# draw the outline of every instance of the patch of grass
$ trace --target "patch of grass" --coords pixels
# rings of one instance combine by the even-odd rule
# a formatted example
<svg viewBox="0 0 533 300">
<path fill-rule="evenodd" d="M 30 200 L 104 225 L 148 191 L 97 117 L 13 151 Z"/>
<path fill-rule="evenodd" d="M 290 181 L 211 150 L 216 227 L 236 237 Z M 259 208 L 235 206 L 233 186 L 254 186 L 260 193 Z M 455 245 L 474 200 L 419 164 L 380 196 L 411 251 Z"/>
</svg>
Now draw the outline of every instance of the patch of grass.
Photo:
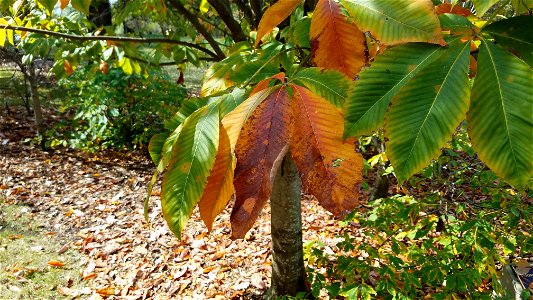
<svg viewBox="0 0 533 300">
<path fill-rule="evenodd" d="M 85 285 L 80 276 L 80 254 L 74 249 L 70 249 L 59 255 L 58 250 L 65 244 L 54 235 L 49 233 L 44 224 L 45 220 L 41 220 L 32 213 L 30 207 L 5 203 L 0 197 L 0 299 L 68 299 L 58 292 L 59 288 L 68 286 L 72 289 L 80 290 Z M 64 263 L 63 267 L 52 267 L 48 263 L 54 260 Z"/>
<path fill-rule="evenodd" d="M 205 73 L 209 66 L 203 66 L 198 68 L 193 66 L 188 66 L 184 71 L 184 77 L 185 85 L 188 91 L 193 94 L 198 94 L 200 90 L 203 77 Z M 177 80 L 179 75 L 179 74 L 175 66 L 170 67 L 166 67 L 165 70 L 173 80 Z"/>
</svg>

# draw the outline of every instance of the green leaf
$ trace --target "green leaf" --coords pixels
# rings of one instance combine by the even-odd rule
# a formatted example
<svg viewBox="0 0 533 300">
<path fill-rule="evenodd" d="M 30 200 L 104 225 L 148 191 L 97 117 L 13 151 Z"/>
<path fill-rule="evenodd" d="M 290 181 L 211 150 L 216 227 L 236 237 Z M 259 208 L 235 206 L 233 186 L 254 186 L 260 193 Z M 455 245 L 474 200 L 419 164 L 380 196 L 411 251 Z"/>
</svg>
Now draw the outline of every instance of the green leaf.
<svg viewBox="0 0 533 300">
<path fill-rule="evenodd" d="M 169 135 L 168 133 L 160 133 L 153 136 L 150 141 L 148 148 L 150 156 L 155 165 L 158 165 L 161 158 L 163 147 L 164 144 Z"/>
<path fill-rule="evenodd" d="M 481 160 L 497 174 L 519 189 L 523 189 L 533 174 L 533 149 L 532 145 L 533 129 L 533 98 L 531 93 L 533 89 L 533 73 L 531 68 L 525 63 L 500 47 L 483 39 L 478 58 L 478 69 L 473 88 L 470 109 L 467 115 L 468 125 L 473 148 L 478 154 Z"/>
<path fill-rule="evenodd" d="M 183 123 L 183 128 L 178 139 L 173 147 L 172 154 L 168 169 L 163 177 L 161 198 L 163 215 L 173 233 L 180 238 L 180 234 L 198 201 L 202 198 L 207 179 L 214 164 L 218 146 L 219 130 L 219 114 L 217 105 L 212 105 L 201 108 L 194 113 Z"/>
<path fill-rule="evenodd" d="M 90 6 L 92 0 L 71 0 L 71 4 L 73 7 L 75 9 L 85 14 L 89 14 Z"/>
<path fill-rule="evenodd" d="M 500 46 L 509 49 L 514 53 L 517 54 L 531 67 L 533 66 L 533 27 L 530 25 L 533 24 L 533 15 L 524 15 L 503 20 L 490 24 L 483 29 L 483 32 L 487 32 L 491 34 Z"/>
<path fill-rule="evenodd" d="M 532 10 L 533 8 L 533 0 L 512 0 L 511 3 L 513 7 L 518 15 L 525 13 Z"/>
<path fill-rule="evenodd" d="M 476 15 L 479 17 L 483 16 L 493 5 L 499 1 L 500 0 L 473 0 L 475 9 L 476 11 Z"/>
<path fill-rule="evenodd" d="M 441 26 L 442 30 L 450 30 L 455 33 L 455 32 L 459 33 L 464 33 L 468 31 L 473 32 L 473 24 L 465 17 L 460 15 L 448 13 L 444 13 L 439 15 L 439 19 Z"/>
<path fill-rule="evenodd" d="M 288 42 L 290 42 L 301 48 L 310 48 L 310 34 L 311 18 L 307 17 L 304 17 L 293 24 L 288 28 L 286 36 Z"/>
<path fill-rule="evenodd" d="M 387 153 L 400 184 L 405 180 L 425 167 L 440 153 L 440 149 L 450 138 L 455 129 L 464 118 L 469 105 L 470 87 L 468 79 L 469 59 L 469 43 L 462 44 L 456 40 L 440 57 L 415 76 L 396 96 L 386 116 L 385 127 L 388 140 L 386 144 Z"/>
<path fill-rule="evenodd" d="M 359 75 L 359 80 L 356 81 L 352 91 L 346 100 L 344 107 L 345 122 L 344 137 L 367 134 L 380 127 L 383 121 L 386 110 L 391 100 L 398 91 L 412 78 L 419 72 L 442 54 L 443 48 L 434 45 L 419 43 L 410 43 L 403 45 L 399 45 L 386 50 L 383 54 L 377 56 L 371 67 L 363 70 Z"/>
<path fill-rule="evenodd" d="M 339 108 L 341 108 L 345 100 L 348 95 L 348 91 L 352 81 L 342 73 L 332 70 L 326 70 L 319 68 L 305 68 L 294 75 L 293 80 L 298 84 L 306 87 L 315 94 L 320 96 Z"/>
<path fill-rule="evenodd" d="M 237 66 L 230 78 L 234 82 L 238 84 L 248 83 L 253 84 L 279 73 L 279 69 L 269 57 L 262 57 L 264 58 L 248 62 L 244 62 Z"/>
<path fill-rule="evenodd" d="M 362 31 L 370 31 L 373 36 L 378 40 L 387 45 L 392 45 L 409 42 L 427 42 L 445 45 L 441 32 L 438 19 L 431 1 L 422 0 L 414 1 L 369 0 L 341 0 L 349 15 L 354 18 L 357 25 Z"/>
<path fill-rule="evenodd" d="M 126 57 L 123 57 L 122 60 L 119 61 L 119 66 L 123 69 L 124 73 L 128 75 L 132 75 L 133 73 L 133 67 L 130 59 Z"/>
<path fill-rule="evenodd" d="M 52 12 L 55 6 L 58 2 L 58 0 L 37 0 L 37 2 L 43 6 L 43 7 L 47 9 L 49 13 L 53 13 Z"/>
<path fill-rule="evenodd" d="M 225 90 L 235 84 L 229 79 L 236 65 L 240 65 L 245 59 L 247 55 L 245 55 L 242 53 L 237 53 L 230 56 L 221 61 L 214 64 L 207 70 L 205 76 L 204 74 L 203 82 L 200 94 L 202 96 L 208 96 L 217 92 Z"/>
</svg>

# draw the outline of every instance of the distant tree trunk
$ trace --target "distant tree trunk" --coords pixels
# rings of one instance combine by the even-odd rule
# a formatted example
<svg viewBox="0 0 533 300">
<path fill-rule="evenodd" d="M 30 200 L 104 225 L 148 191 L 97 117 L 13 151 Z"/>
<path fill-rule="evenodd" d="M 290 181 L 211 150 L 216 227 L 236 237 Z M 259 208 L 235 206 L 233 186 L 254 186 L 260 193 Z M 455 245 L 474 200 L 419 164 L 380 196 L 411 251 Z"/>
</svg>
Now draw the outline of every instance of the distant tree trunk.
<svg viewBox="0 0 533 300">
<path fill-rule="evenodd" d="M 32 104 L 34 113 L 35 123 L 38 134 L 42 137 L 44 133 L 44 128 L 42 110 L 38 89 L 38 82 L 37 77 L 35 73 L 35 69 L 32 64 L 29 68 L 25 74 L 29 76 L 28 80 L 30 85 L 30 93 L 32 100 Z"/>
<path fill-rule="evenodd" d="M 289 153 L 287 153 L 284 158 L 274 181 L 273 186 L 272 195 L 270 199 L 271 207 L 271 220 L 272 254 L 273 261 L 272 270 L 272 278 L 271 289 L 268 296 L 274 299 L 279 296 L 288 295 L 294 296 L 300 292 L 306 291 L 306 277 L 303 258 L 302 225 L 301 218 L 301 181 L 299 177 L 298 171 Z"/>
</svg>

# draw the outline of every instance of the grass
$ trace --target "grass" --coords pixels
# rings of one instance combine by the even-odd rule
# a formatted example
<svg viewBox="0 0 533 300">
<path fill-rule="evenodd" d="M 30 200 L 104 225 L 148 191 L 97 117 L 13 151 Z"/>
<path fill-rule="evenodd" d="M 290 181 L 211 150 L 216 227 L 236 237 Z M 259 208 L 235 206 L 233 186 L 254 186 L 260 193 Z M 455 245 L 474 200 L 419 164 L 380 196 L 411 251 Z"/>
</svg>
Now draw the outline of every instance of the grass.
<svg viewBox="0 0 533 300">
<path fill-rule="evenodd" d="M 203 66 L 198 68 L 193 66 L 188 66 L 184 71 L 184 83 L 189 92 L 194 94 L 198 94 L 200 90 L 203 77 L 205 73 L 209 66 Z M 175 66 L 170 67 L 166 67 L 165 70 L 170 77 L 174 80 L 178 79 L 179 74 L 176 70 Z"/>
<path fill-rule="evenodd" d="M 70 249 L 59 255 L 58 250 L 66 243 L 61 241 L 44 226 L 45 220 L 40 219 L 31 213 L 31 207 L 7 203 L 0 198 L 0 299 L 4 300 L 19 299 L 69 299 L 57 291 L 61 288 L 70 285 L 71 289 L 80 290 L 84 285 L 80 277 L 80 255 L 76 250 Z M 53 267 L 48 264 L 52 260 L 63 262 L 64 266 L 59 268 Z"/>
</svg>

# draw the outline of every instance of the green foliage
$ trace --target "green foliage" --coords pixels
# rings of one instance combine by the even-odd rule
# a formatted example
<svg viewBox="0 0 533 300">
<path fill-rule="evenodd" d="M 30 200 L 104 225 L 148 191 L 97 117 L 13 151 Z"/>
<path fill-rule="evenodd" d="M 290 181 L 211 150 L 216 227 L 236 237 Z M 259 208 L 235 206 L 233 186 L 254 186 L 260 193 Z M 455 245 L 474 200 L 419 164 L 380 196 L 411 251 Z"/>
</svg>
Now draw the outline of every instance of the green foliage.
<svg viewBox="0 0 533 300">
<path fill-rule="evenodd" d="M 61 110 L 68 114 L 73 113 L 73 117 L 64 119 L 53 129 L 49 132 L 51 136 L 50 143 L 52 147 L 59 145 L 75 148 L 85 149 L 135 147 L 148 144 L 149 139 L 156 133 L 161 132 L 163 128 L 162 120 L 169 118 L 178 110 L 183 100 L 187 96 L 185 88 L 169 80 L 168 76 L 163 73 L 155 71 L 147 78 L 137 75 L 127 75 L 120 69 L 110 69 L 107 74 L 96 73 L 92 78 L 90 67 L 77 69 L 73 76 L 59 82 L 60 88 L 66 91 L 65 96 L 62 100 Z"/>
<path fill-rule="evenodd" d="M 370 202 L 366 211 L 352 213 L 343 223 L 345 227 L 334 255 L 325 250 L 325 245 L 318 242 L 309 242 L 305 249 L 314 296 L 318 296 L 321 290 L 327 292 L 330 297 L 344 296 L 350 299 L 373 299 L 377 296 L 386 299 L 418 299 L 430 295 L 432 299 L 466 298 L 481 299 L 491 299 L 493 290 L 505 298 L 504 293 L 497 279 L 497 272 L 510 256 L 526 255 L 533 252 L 533 239 L 529 233 L 533 222 L 533 207 L 531 203 L 531 194 L 521 196 L 497 179 L 496 175 L 475 158 L 464 129 L 462 130 L 442 156 L 419 174 L 409 179 L 409 186 L 419 193 L 414 196 L 395 196 Z M 356 236 L 351 228 L 358 228 Z"/>
</svg>

